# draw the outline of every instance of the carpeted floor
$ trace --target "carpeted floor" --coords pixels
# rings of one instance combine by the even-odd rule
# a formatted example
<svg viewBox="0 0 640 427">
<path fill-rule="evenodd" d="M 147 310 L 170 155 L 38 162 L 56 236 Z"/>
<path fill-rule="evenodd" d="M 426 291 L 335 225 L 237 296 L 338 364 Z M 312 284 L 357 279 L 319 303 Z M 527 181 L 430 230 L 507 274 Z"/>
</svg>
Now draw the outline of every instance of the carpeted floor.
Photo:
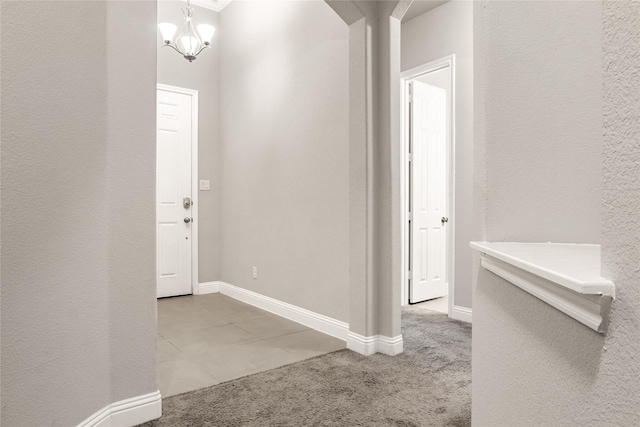
<svg viewBox="0 0 640 427">
<path fill-rule="evenodd" d="M 168 398 L 163 400 L 163 417 L 143 425 L 149 427 L 180 426 L 247 426 L 252 427 L 283 426 L 469 426 L 471 419 L 471 325 L 451 320 L 445 315 L 417 307 L 403 308 L 402 322 L 405 350 L 403 354 L 392 357 L 379 354 L 365 357 L 348 350 L 342 350 L 272 370 Z"/>
</svg>

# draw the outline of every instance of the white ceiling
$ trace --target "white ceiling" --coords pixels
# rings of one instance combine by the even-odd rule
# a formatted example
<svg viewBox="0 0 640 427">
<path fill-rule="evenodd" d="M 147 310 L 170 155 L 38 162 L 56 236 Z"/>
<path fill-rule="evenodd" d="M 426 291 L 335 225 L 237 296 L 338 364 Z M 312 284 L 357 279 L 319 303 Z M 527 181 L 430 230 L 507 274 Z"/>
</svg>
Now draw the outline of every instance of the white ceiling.
<svg viewBox="0 0 640 427">
<path fill-rule="evenodd" d="M 451 0 L 414 0 L 402 20 L 402 22 L 406 22 L 433 9 Z"/>
<path fill-rule="evenodd" d="M 191 0 L 191 4 L 195 5 L 219 12 L 231 2 L 231 0 Z"/>
<path fill-rule="evenodd" d="M 406 22 L 435 8 L 451 0 L 414 0 L 402 20 L 402 22 Z M 195 5 L 219 12 L 233 0 L 191 0 L 191 4 Z"/>
</svg>

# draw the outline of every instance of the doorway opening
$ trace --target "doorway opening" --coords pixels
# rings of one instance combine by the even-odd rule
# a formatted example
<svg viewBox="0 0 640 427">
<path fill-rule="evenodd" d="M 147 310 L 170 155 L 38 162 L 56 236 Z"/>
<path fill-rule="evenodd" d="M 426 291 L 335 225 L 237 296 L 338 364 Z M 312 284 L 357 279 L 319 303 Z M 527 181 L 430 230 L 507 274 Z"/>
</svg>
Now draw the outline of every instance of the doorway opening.
<svg viewBox="0 0 640 427">
<path fill-rule="evenodd" d="M 401 74 L 402 92 L 402 105 L 401 212 L 402 259 L 401 296 L 402 305 L 422 303 L 430 309 L 451 314 L 454 304 L 454 254 L 455 148 L 455 54 L 406 71 Z"/>
<path fill-rule="evenodd" d="M 156 191 L 156 277 L 158 298 L 195 294 L 198 289 L 198 99 L 198 91 L 169 85 L 157 84 Z"/>
</svg>

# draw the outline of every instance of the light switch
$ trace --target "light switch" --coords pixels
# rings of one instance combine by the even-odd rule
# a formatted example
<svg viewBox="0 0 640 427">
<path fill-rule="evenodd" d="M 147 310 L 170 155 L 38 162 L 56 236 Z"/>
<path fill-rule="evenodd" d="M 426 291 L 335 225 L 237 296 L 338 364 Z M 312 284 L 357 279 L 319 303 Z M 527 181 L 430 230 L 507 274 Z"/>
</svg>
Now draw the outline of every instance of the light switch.
<svg viewBox="0 0 640 427">
<path fill-rule="evenodd" d="M 200 180 L 199 185 L 199 189 L 202 191 L 209 191 L 210 189 L 210 180 Z"/>
</svg>

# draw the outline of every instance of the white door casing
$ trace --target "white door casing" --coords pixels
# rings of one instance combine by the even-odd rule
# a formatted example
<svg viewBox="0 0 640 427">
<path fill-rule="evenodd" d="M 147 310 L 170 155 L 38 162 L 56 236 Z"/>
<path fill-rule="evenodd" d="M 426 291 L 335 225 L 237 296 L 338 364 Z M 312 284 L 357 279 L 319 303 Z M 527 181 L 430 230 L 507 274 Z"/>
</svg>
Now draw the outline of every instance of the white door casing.
<svg viewBox="0 0 640 427">
<path fill-rule="evenodd" d="M 448 295 L 447 254 L 447 234 L 448 208 L 448 154 L 446 90 L 417 81 L 412 81 L 413 94 L 410 135 L 412 151 L 411 174 L 411 198 L 412 202 L 411 223 L 411 255 L 410 302 L 414 303 Z"/>
<path fill-rule="evenodd" d="M 192 294 L 192 205 L 185 208 L 184 198 L 192 199 L 192 97 L 186 94 L 158 89 L 157 94 L 157 176 L 156 217 L 157 223 L 156 242 L 157 297 Z"/>
</svg>

